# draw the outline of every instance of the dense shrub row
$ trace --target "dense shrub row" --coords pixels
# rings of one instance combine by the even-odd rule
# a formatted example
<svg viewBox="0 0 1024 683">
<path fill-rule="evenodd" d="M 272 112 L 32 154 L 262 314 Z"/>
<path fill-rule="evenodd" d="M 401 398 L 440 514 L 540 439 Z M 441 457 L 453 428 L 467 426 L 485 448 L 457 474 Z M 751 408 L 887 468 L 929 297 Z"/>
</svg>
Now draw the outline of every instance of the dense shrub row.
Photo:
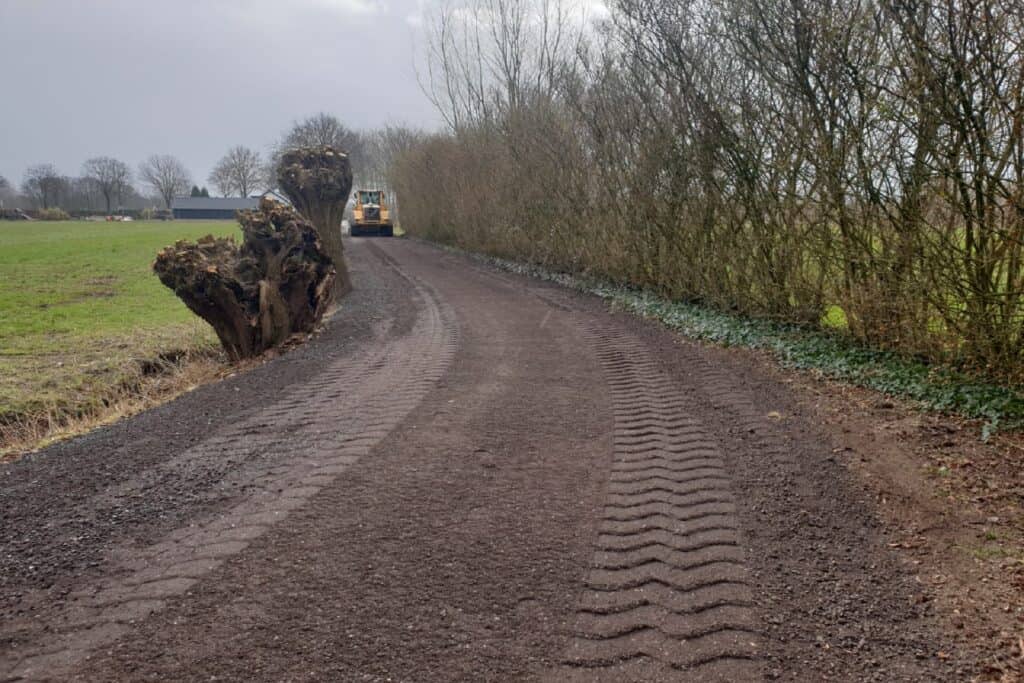
<svg viewBox="0 0 1024 683">
<path fill-rule="evenodd" d="M 72 217 L 64 210 L 59 208 L 44 208 L 29 212 L 30 216 L 36 219 L 46 221 L 63 221 L 68 220 Z"/>
<path fill-rule="evenodd" d="M 449 133 L 422 137 L 395 158 L 390 170 L 407 231 L 469 249 L 573 272 L 590 272 L 681 300 L 790 323 L 831 326 L 873 345 L 1016 381 L 1024 378 L 1024 37 L 1024 1 L 980 0 L 971 3 L 747 0 L 618 0 L 607 23 L 596 30 L 568 19 L 551 0 L 485 0 L 479 13 L 454 10 L 438 17 L 430 40 L 433 95 L 450 123 Z"/>
</svg>

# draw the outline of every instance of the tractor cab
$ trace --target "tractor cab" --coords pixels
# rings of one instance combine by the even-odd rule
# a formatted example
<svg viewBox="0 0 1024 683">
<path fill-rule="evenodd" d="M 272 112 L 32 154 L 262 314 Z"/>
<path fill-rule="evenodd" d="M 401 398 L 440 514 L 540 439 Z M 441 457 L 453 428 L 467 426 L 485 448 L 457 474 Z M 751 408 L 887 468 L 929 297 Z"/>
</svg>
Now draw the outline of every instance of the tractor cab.
<svg viewBox="0 0 1024 683">
<path fill-rule="evenodd" d="M 393 236 L 393 225 L 390 217 L 390 213 L 386 203 L 385 194 L 382 190 L 370 189 L 356 191 L 353 195 L 355 202 L 353 210 L 353 219 L 350 225 L 350 236 Z"/>
</svg>

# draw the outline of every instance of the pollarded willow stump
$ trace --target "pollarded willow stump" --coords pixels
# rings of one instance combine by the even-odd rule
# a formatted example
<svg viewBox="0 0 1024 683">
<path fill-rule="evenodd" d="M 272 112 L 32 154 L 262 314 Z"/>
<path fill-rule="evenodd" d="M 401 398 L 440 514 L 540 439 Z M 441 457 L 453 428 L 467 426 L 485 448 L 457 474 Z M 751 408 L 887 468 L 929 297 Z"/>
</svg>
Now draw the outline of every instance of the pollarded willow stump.
<svg viewBox="0 0 1024 683">
<path fill-rule="evenodd" d="M 341 233 L 341 223 L 353 180 L 352 171 L 347 154 L 328 146 L 296 148 L 283 153 L 277 172 L 279 186 L 298 211 L 316 226 L 326 251 L 335 264 L 337 275 L 334 288 L 335 299 L 339 299 L 351 290 L 351 283 L 344 257 Z"/>
<path fill-rule="evenodd" d="M 233 238 L 204 237 L 195 242 L 180 241 L 158 253 L 153 268 L 162 283 L 173 290 L 189 308 L 212 326 L 230 357 L 234 360 L 256 356 L 266 350 L 279 345 L 293 335 L 312 332 L 332 300 L 331 292 L 336 278 L 334 265 L 322 246 L 317 232 L 311 223 L 287 206 L 264 198 L 257 210 L 239 212 L 243 238 L 240 248 Z"/>
</svg>

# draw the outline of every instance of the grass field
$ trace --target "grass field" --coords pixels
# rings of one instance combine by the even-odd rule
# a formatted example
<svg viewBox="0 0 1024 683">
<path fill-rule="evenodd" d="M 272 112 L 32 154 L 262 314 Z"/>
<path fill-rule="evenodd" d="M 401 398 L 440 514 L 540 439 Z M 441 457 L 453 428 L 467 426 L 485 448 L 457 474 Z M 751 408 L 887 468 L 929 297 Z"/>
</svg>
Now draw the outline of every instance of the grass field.
<svg viewBox="0 0 1024 683">
<path fill-rule="evenodd" d="M 215 349 L 217 340 L 208 326 L 193 315 L 152 273 L 150 265 L 158 249 L 181 238 L 193 239 L 211 233 L 219 235 L 239 234 L 234 221 L 70 222 L 0 222 L 0 423 L 22 418 L 81 416 L 99 411 L 126 385 L 140 376 L 140 367 L 164 354 Z"/>
</svg>

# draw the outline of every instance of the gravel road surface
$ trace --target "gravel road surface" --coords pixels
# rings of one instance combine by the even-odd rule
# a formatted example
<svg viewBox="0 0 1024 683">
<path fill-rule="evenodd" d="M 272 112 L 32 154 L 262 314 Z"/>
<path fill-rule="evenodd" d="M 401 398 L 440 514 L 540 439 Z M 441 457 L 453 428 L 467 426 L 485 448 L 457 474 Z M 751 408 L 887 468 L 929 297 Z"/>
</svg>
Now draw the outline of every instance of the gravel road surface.
<svg viewBox="0 0 1024 683">
<path fill-rule="evenodd" d="M 965 674 L 935 656 L 948 642 L 911 576 L 892 554 L 869 497 L 834 458 L 828 433 L 806 419 L 778 419 L 792 400 L 785 386 L 761 378 L 751 368 L 638 319 L 610 312 L 596 299 L 485 267 L 475 261 L 409 240 L 353 239 L 347 243 L 356 289 L 318 337 L 299 349 L 153 410 L 0 467 L 0 680 L 279 681 L 962 681 Z"/>
</svg>

